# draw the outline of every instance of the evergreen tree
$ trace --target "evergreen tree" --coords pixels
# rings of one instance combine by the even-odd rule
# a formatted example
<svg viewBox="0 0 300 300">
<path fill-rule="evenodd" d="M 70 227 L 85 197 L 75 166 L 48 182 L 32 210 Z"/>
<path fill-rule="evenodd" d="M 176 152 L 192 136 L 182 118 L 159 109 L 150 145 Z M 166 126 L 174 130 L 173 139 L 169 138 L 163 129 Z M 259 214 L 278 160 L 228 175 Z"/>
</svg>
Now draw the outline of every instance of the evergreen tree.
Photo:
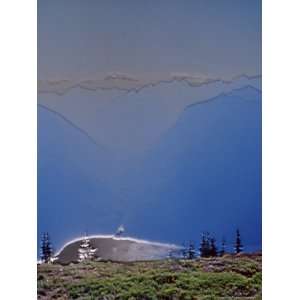
<svg viewBox="0 0 300 300">
<path fill-rule="evenodd" d="M 174 254 L 172 253 L 175 253 L 171 250 L 169 250 L 167 257 L 167 259 L 172 260 L 174 258 Z"/>
<path fill-rule="evenodd" d="M 241 239 L 239 229 L 237 229 L 236 234 L 236 240 L 234 249 L 236 254 L 237 254 L 243 251 L 243 246 L 241 242 Z"/>
<path fill-rule="evenodd" d="M 211 238 L 210 240 L 209 251 L 209 256 L 216 257 L 217 255 L 218 250 L 217 252 L 216 242 L 215 238 Z"/>
<path fill-rule="evenodd" d="M 41 259 L 43 263 L 50 263 L 53 255 L 53 249 L 50 241 L 50 237 L 48 233 L 49 232 L 44 232 L 46 233 L 43 233 L 41 241 Z"/>
<path fill-rule="evenodd" d="M 224 256 L 225 252 L 226 252 L 225 247 L 225 242 L 226 244 L 224 237 L 222 240 L 221 249 L 219 253 L 220 256 Z"/>
<path fill-rule="evenodd" d="M 196 257 L 196 253 L 194 245 L 191 241 L 187 250 L 187 259 L 195 259 Z"/>
<path fill-rule="evenodd" d="M 209 233 L 204 233 L 202 236 L 202 240 L 200 246 L 200 250 L 199 248 L 201 255 L 201 257 L 209 257 L 210 255 L 210 250 L 209 237 Z"/>
<path fill-rule="evenodd" d="M 88 260 L 94 260 L 95 258 L 95 254 L 97 250 L 97 248 L 92 247 L 90 241 L 87 236 L 82 240 L 82 241 L 79 247 L 78 252 L 78 262 L 82 262 Z"/>
<path fill-rule="evenodd" d="M 182 243 L 182 246 L 181 253 L 180 253 L 182 258 L 185 259 L 187 259 L 187 249 L 185 243 Z"/>
</svg>

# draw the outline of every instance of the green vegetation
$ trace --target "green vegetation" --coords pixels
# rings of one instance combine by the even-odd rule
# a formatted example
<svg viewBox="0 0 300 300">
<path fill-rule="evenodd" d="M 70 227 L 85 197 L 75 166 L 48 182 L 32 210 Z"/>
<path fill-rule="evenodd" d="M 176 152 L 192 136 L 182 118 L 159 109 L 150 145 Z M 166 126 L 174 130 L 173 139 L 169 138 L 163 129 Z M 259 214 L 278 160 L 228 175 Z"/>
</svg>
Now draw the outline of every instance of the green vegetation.
<svg viewBox="0 0 300 300">
<path fill-rule="evenodd" d="M 237 256 L 225 255 L 224 257 L 206 258 L 191 260 L 170 260 L 126 263 L 108 262 L 87 262 L 62 266 L 58 264 L 48 265 L 44 264 L 38 266 L 38 291 L 39 299 L 95 299 L 112 300 L 116 299 L 123 300 L 181 300 L 188 299 L 193 300 L 200 299 L 261 299 L 261 255 L 243 255 Z"/>
</svg>

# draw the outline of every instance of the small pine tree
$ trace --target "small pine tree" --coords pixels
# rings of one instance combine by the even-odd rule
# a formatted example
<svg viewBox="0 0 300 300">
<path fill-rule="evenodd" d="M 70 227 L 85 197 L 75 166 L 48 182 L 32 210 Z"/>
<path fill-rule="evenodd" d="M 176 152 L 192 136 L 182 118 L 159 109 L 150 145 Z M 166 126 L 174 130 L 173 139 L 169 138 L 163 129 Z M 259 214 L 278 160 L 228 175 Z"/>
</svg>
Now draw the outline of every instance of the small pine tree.
<svg viewBox="0 0 300 300">
<path fill-rule="evenodd" d="M 222 240 L 221 249 L 219 253 L 219 254 L 221 257 L 225 255 L 226 251 L 225 247 L 226 243 L 226 242 L 224 238 Z"/>
<path fill-rule="evenodd" d="M 182 247 L 181 250 L 180 255 L 183 259 L 187 259 L 187 249 L 185 243 L 182 243 Z"/>
<path fill-rule="evenodd" d="M 215 238 L 211 238 L 210 240 L 209 251 L 209 256 L 214 257 L 218 256 L 217 255 L 218 249 L 217 251 L 216 242 Z"/>
<path fill-rule="evenodd" d="M 209 237 L 209 233 L 205 233 L 203 234 L 202 235 L 202 240 L 200 246 L 200 250 L 199 248 L 201 255 L 201 257 L 209 257 L 210 255 L 210 250 Z"/>
<path fill-rule="evenodd" d="M 172 260 L 174 256 L 173 257 L 173 252 L 174 251 L 170 250 L 169 249 L 168 254 L 166 258 L 170 260 Z"/>
<path fill-rule="evenodd" d="M 241 242 L 241 239 L 239 229 L 237 229 L 236 234 L 236 240 L 234 249 L 236 254 L 237 254 L 243 251 L 243 246 Z"/>
<path fill-rule="evenodd" d="M 97 248 L 93 248 L 91 245 L 90 241 L 87 236 L 82 240 L 82 241 L 79 247 L 78 252 L 78 262 L 82 262 L 88 260 L 94 260 L 95 258 L 95 254 L 97 250 Z"/>
<path fill-rule="evenodd" d="M 196 258 L 196 253 L 194 244 L 191 241 L 187 250 L 187 259 L 190 259 L 191 260 Z"/>
<path fill-rule="evenodd" d="M 41 245 L 41 261 L 44 263 L 51 263 L 51 261 L 53 254 L 53 249 L 50 241 L 50 237 L 48 233 L 49 232 L 46 232 L 42 234 Z"/>
</svg>

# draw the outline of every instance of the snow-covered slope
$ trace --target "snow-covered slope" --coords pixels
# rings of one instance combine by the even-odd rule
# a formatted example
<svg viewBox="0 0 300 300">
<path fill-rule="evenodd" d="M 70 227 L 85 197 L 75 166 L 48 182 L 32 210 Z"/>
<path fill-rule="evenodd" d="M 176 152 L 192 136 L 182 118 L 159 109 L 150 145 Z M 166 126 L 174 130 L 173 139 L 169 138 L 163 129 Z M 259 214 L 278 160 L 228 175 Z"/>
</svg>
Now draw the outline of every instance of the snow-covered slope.
<svg viewBox="0 0 300 300">
<path fill-rule="evenodd" d="M 90 243 L 92 247 L 97 249 L 96 254 L 97 259 L 120 261 L 152 260 L 153 260 L 167 257 L 170 253 L 175 253 L 180 252 L 180 247 L 172 244 L 167 244 L 148 241 L 127 237 L 116 237 L 109 235 L 89 236 Z M 83 238 L 77 238 L 63 246 L 61 250 L 56 254 L 60 263 L 65 263 L 76 262 L 78 259 L 78 248 Z"/>
</svg>

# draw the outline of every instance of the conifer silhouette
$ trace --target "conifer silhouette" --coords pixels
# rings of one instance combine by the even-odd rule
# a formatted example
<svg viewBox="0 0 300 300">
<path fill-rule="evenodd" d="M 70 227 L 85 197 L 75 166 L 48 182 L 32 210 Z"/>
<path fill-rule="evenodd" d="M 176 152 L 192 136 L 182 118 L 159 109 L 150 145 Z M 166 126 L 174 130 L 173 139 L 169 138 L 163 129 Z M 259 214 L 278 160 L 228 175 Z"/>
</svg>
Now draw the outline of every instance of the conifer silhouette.
<svg viewBox="0 0 300 300">
<path fill-rule="evenodd" d="M 224 256 L 226 252 L 225 246 L 226 248 L 226 242 L 224 238 L 223 237 L 221 245 L 221 249 L 219 253 L 220 256 Z"/>
<path fill-rule="evenodd" d="M 209 257 L 210 255 L 210 251 L 209 236 L 209 232 L 208 234 L 207 232 L 202 234 L 202 239 L 199 250 L 200 250 L 201 256 L 202 257 Z"/>
<path fill-rule="evenodd" d="M 214 257 L 218 256 L 217 255 L 217 251 L 216 242 L 215 238 L 211 238 L 210 240 L 209 251 L 209 256 Z"/>
<path fill-rule="evenodd" d="M 50 237 L 48 232 L 46 232 L 42 234 L 41 245 L 41 259 L 43 263 L 50 263 L 53 255 L 53 249 L 50 241 Z"/>
<path fill-rule="evenodd" d="M 193 244 L 191 241 L 187 250 L 187 259 L 195 259 L 196 257 L 196 252 L 194 244 Z"/>
<path fill-rule="evenodd" d="M 237 254 L 243 251 L 243 246 L 241 241 L 241 237 L 240 234 L 239 229 L 237 229 L 236 234 L 236 239 L 234 249 L 236 254 Z"/>
</svg>

